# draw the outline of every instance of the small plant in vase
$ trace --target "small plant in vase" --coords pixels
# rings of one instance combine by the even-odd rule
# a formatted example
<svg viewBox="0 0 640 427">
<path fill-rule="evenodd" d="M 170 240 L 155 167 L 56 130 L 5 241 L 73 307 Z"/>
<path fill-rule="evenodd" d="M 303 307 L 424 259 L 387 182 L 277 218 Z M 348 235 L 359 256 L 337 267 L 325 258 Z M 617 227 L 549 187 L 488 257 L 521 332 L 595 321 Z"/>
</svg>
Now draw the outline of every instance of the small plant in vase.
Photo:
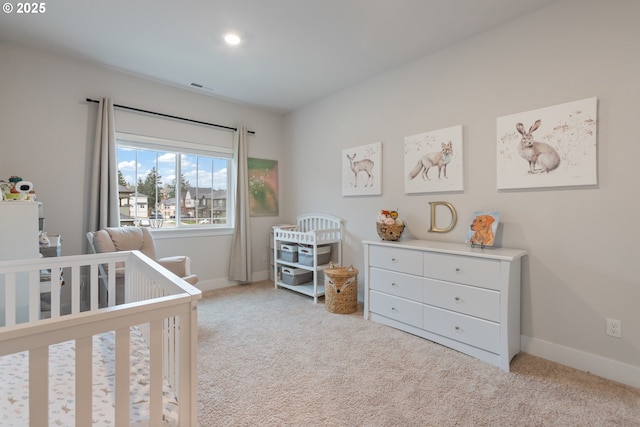
<svg viewBox="0 0 640 427">
<path fill-rule="evenodd" d="M 396 241 L 400 239 L 404 230 L 405 226 L 403 222 L 399 217 L 397 210 L 393 211 L 383 210 L 377 215 L 376 227 L 379 237 L 383 240 L 392 241 Z"/>
</svg>

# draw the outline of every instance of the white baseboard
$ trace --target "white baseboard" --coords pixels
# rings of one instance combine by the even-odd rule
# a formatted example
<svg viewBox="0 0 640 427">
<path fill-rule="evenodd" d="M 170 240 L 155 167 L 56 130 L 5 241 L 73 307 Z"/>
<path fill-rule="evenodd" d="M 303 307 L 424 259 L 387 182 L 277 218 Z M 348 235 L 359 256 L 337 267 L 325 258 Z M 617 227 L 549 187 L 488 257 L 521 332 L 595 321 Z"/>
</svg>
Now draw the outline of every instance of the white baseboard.
<svg viewBox="0 0 640 427">
<path fill-rule="evenodd" d="M 521 336 L 521 351 L 542 358 L 605 378 L 611 380 L 634 387 L 640 388 L 640 367 L 627 364 L 614 360 L 542 340 L 525 336 Z"/>
<path fill-rule="evenodd" d="M 203 292 L 233 286 L 237 284 L 234 282 L 230 282 L 225 276 L 225 278 L 205 280 L 201 280 L 197 283 L 196 287 Z"/>
<path fill-rule="evenodd" d="M 261 281 L 268 280 L 269 278 L 269 270 L 263 270 L 265 271 L 257 272 L 253 272 L 252 277 L 252 281 L 256 282 L 257 281 Z"/>
<path fill-rule="evenodd" d="M 232 281 L 228 279 L 228 276 L 223 278 L 204 280 L 198 281 L 196 287 L 203 292 L 238 285 L 238 282 Z M 269 279 L 269 271 L 266 270 L 261 272 L 254 272 L 252 275 L 252 282 L 262 281 Z"/>
</svg>

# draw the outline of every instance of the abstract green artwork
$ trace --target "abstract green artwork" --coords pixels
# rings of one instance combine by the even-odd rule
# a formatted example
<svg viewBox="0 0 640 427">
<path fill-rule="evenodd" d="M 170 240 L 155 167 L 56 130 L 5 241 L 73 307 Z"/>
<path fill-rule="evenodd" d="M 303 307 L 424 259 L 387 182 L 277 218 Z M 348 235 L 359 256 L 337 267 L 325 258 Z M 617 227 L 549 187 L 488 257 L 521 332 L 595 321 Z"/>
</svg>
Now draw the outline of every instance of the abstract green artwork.
<svg viewBox="0 0 640 427">
<path fill-rule="evenodd" d="M 252 158 L 248 158 L 248 169 L 250 212 L 250 216 L 277 216 L 279 212 L 278 175 L 278 161 L 272 160 Z"/>
</svg>

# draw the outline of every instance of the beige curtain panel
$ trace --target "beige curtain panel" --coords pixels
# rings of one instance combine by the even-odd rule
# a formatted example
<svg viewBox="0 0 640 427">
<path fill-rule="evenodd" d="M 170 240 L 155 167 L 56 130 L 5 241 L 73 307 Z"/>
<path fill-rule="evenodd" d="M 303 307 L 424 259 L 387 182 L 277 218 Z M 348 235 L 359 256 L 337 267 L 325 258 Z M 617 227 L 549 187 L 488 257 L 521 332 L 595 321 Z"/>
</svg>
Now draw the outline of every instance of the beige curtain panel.
<svg viewBox="0 0 640 427">
<path fill-rule="evenodd" d="M 250 282 L 252 279 L 252 268 L 250 218 L 247 163 L 248 151 L 247 146 L 248 132 L 244 126 L 239 126 L 234 136 L 234 164 L 237 175 L 235 194 L 235 229 L 232 242 L 229 272 L 228 276 L 230 280 L 242 282 Z"/>
<path fill-rule="evenodd" d="M 88 231 L 94 231 L 108 227 L 119 227 L 118 190 L 115 139 L 114 109 L 112 100 L 108 98 L 101 98 L 98 104 L 93 160 L 89 214 Z"/>
</svg>

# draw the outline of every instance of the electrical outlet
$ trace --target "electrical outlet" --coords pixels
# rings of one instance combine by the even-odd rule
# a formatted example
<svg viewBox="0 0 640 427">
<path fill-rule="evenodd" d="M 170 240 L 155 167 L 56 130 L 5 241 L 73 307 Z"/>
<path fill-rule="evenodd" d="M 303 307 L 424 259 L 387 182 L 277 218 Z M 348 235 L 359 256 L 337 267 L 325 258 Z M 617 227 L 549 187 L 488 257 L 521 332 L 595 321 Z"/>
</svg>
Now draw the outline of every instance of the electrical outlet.
<svg viewBox="0 0 640 427">
<path fill-rule="evenodd" d="M 607 317 L 606 324 L 606 334 L 614 337 L 621 338 L 621 322 L 620 320 L 612 319 L 608 319 Z"/>
</svg>

